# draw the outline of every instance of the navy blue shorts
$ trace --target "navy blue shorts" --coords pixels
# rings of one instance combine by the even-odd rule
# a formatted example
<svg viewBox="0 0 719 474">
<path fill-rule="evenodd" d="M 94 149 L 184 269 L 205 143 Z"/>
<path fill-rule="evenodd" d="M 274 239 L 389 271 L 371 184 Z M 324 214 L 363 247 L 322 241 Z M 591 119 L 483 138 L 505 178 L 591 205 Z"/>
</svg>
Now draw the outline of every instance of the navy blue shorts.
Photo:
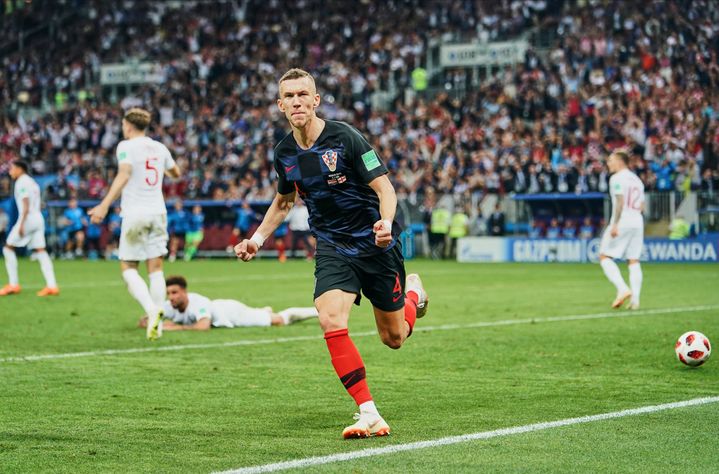
<svg viewBox="0 0 719 474">
<path fill-rule="evenodd" d="M 392 248 L 381 254 L 364 257 L 351 257 L 339 254 L 330 246 L 319 241 L 317 248 L 317 253 L 315 259 L 315 286 L 314 295 L 315 299 L 329 290 L 337 289 L 356 294 L 355 304 L 359 305 L 362 294 L 369 299 L 373 306 L 384 311 L 395 311 L 404 307 L 404 289 L 406 276 L 400 242 L 396 241 Z"/>
</svg>

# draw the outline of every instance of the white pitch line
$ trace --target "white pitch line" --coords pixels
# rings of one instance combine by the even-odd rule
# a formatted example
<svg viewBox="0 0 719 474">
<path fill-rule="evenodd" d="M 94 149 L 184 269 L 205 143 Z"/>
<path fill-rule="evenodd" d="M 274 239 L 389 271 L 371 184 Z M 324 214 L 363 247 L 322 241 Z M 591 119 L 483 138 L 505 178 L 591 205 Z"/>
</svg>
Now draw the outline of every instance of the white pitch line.
<svg viewBox="0 0 719 474">
<path fill-rule="evenodd" d="M 322 336 L 300 336 L 280 338 L 258 339 L 248 339 L 218 343 L 188 344 L 153 347 L 149 346 L 137 348 L 101 350 L 69 353 L 41 354 L 0 358 L 0 363 L 23 362 L 112 355 L 118 355 L 153 352 L 165 352 L 198 349 L 206 349 L 284 343 L 322 339 Z M 620 311 L 589 314 L 536 318 L 500 320 L 461 324 L 450 324 L 431 326 L 416 327 L 414 332 L 442 331 L 525 324 L 532 324 L 614 318 L 624 318 L 684 312 L 693 312 L 719 309 L 719 305 L 704 305 L 700 306 L 667 308 L 632 311 Z M 364 337 L 377 335 L 376 331 L 366 331 L 362 332 L 353 332 L 351 337 Z"/>
<path fill-rule="evenodd" d="M 291 280 L 299 278 L 304 278 L 313 273 L 313 269 L 308 269 L 308 271 L 292 273 L 273 273 L 268 275 L 250 274 L 240 272 L 236 274 L 222 276 L 193 278 L 192 282 L 196 287 L 198 284 L 209 283 L 234 282 L 239 283 L 247 281 L 286 280 Z M 127 284 L 119 277 L 113 280 L 60 283 L 60 290 L 72 289 L 101 288 L 115 286 L 124 286 Z M 423 274 L 432 275 L 456 274 L 456 271 L 444 270 L 431 270 L 423 272 Z M 43 288 L 44 284 L 40 285 L 36 284 L 34 285 L 23 285 L 24 289 L 34 290 Z"/>
<path fill-rule="evenodd" d="M 676 402 L 587 416 L 573 418 L 481 432 L 410 443 L 393 445 L 380 448 L 373 448 L 329 455 L 306 458 L 270 464 L 260 465 L 225 471 L 217 474 L 255 474 L 322 465 L 396 453 L 444 446 L 505 436 L 510 436 L 568 426 L 652 413 L 681 408 L 704 405 L 719 402 L 719 396 L 712 396 Z"/>
</svg>

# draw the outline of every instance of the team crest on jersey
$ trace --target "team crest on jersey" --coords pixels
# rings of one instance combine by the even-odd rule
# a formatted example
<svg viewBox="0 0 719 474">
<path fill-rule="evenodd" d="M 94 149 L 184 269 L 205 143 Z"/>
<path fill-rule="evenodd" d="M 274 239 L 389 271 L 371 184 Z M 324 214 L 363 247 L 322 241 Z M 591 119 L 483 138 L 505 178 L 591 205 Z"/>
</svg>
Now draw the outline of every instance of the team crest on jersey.
<svg viewBox="0 0 719 474">
<path fill-rule="evenodd" d="M 337 165 L 337 152 L 332 150 L 328 150 L 322 155 L 322 159 L 328 168 L 330 172 L 335 172 Z"/>
</svg>

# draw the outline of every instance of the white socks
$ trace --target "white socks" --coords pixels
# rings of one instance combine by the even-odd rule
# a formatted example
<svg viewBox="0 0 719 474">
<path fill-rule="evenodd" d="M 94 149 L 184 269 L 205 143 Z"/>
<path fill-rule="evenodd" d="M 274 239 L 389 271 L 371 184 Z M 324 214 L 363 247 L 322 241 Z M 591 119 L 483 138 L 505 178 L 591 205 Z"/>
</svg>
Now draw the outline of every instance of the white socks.
<svg viewBox="0 0 719 474">
<path fill-rule="evenodd" d="M 148 317 L 152 317 L 158 311 L 158 307 L 154 303 L 146 283 L 140 276 L 137 269 L 131 268 L 123 271 L 122 275 L 127 285 L 129 293 L 139 302 Z"/>
<path fill-rule="evenodd" d="M 42 273 L 45 279 L 47 288 L 57 288 L 57 285 L 54 272 L 52 260 L 45 250 L 34 253 L 40 265 Z M 5 260 L 5 264 L 8 275 L 9 284 L 14 285 L 19 285 L 18 270 L 18 263 L 15 251 L 6 247 L 3 247 L 3 253 Z"/>
<path fill-rule="evenodd" d="M 609 258 L 605 258 L 600 260 L 600 264 L 606 276 L 609 280 L 616 288 L 618 294 L 625 293 L 630 290 L 623 278 L 619 269 L 613 259 Z"/>
<path fill-rule="evenodd" d="M 149 274 L 149 283 L 150 281 L 149 289 L 152 300 L 159 309 L 163 304 L 166 298 L 166 286 L 164 274 L 162 270 L 160 270 Z"/>
<path fill-rule="evenodd" d="M 49 288 L 57 288 L 57 287 L 52 260 L 46 251 L 36 252 L 38 262 L 40 265 L 42 273 L 46 282 L 46 286 Z"/>
<path fill-rule="evenodd" d="M 318 317 L 318 313 L 315 307 L 292 307 L 279 311 L 278 314 L 282 317 L 285 325 L 291 324 L 290 318 L 293 316 L 298 317 L 298 321 L 314 317 Z"/>
<path fill-rule="evenodd" d="M 18 268 L 17 257 L 15 251 L 4 246 L 3 249 L 3 253 L 5 260 L 5 264 L 8 276 L 9 284 L 12 285 L 19 285 L 18 274 Z"/>
<path fill-rule="evenodd" d="M 631 287 L 632 294 L 631 303 L 638 305 L 640 297 L 643 275 L 640 263 L 636 262 L 628 265 L 629 271 L 629 279 Z"/>
</svg>

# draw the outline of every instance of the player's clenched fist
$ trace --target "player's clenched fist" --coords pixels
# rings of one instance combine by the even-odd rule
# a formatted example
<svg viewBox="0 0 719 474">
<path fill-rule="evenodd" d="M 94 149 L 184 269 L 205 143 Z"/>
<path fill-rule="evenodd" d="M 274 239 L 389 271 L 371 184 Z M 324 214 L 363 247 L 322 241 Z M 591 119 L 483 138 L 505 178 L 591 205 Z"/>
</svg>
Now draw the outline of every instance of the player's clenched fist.
<svg viewBox="0 0 719 474">
<path fill-rule="evenodd" d="M 257 243 L 249 239 L 244 239 L 233 248 L 238 258 L 244 261 L 248 261 L 252 259 L 257 253 L 259 249 Z"/>
<path fill-rule="evenodd" d="M 392 235 L 391 233 L 392 225 L 391 221 L 387 220 L 378 220 L 373 226 L 373 231 L 375 234 L 375 244 L 382 248 L 388 247 L 392 240 Z"/>
</svg>

